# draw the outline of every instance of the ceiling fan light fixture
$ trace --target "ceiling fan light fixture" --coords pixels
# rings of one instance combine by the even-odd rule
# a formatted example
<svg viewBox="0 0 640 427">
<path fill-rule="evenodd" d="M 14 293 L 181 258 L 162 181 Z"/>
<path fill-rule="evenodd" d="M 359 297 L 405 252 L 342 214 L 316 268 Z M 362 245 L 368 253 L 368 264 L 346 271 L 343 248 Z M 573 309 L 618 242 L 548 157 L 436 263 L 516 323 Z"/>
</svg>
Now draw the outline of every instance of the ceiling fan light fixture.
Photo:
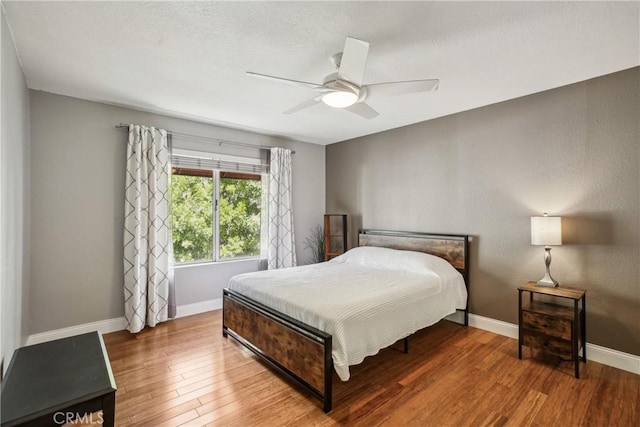
<svg viewBox="0 0 640 427">
<path fill-rule="evenodd" d="M 326 93 L 322 97 L 322 102 L 331 107 L 336 108 L 345 108 L 350 106 L 354 104 L 358 101 L 359 96 L 353 92 L 347 91 L 334 91 Z"/>
</svg>

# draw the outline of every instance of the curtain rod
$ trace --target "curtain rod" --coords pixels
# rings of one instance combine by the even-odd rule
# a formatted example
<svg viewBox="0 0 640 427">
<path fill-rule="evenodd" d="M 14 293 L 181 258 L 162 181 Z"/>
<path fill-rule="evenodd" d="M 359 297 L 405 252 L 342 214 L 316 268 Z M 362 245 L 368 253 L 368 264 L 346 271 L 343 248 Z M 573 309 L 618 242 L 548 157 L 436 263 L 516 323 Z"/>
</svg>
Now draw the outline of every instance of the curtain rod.
<svg viewBox="0 0 640 427">
<path fill-rule="evenodd" d="M 202 141 L 209 142 L 214 142 L 221 146 L 224 144 L 237 146 L 245 148 L 260 149 L 269 149 L 273 146 L 261 145 L 253 145 L 251 144 L 214 138 L 203 136 L 195 135 L 167 130 L 167 133 L 174 136 L 182 138 Z M 123 123 L 116 125 L 115 127 L 120 130 L 124 130 L 128 131 L 130 125 Z M 292 149 L 291 154 L 296 154 Z"/>
</svg>

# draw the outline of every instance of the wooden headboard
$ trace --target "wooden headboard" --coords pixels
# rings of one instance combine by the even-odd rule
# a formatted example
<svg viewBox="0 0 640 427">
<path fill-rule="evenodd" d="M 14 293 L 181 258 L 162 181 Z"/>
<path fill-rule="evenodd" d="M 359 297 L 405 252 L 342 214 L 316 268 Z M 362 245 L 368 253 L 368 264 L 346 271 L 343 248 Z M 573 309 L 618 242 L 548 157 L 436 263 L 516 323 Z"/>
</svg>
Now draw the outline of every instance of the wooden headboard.
<svg viewBox="0 0 640 427">
<path fill-rule="evenodd" d="M 381 230 L 361 229 L 358 233 L 358 246 L 370 246 L 383 247 L 402 250 L 408 250 L 425 253 L 437 256 L 446 260 L 463 275 L 468 288 L 468 263 L 469 259 L 468 250 L 469 235 L 459 235 L 393 231 Z"/>
</svg>

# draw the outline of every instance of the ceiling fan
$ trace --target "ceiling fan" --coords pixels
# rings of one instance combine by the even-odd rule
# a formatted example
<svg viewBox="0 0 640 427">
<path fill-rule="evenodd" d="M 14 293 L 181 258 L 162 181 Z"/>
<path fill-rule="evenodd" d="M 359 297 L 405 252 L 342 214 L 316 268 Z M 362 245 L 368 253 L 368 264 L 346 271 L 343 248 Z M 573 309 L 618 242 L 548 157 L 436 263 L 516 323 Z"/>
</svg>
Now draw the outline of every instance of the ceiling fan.
<svg viewBox="0 0 640 427">
<path fill-rule="evenodd" d="M 312 106 L 321 102 L 331 107 L 344 109 L 367 119 L 373 119 L 380 114 L 363 101 L 372 97 L 381 97 L 436 90 L 439 84 L 439 79 L 429 79 L 391 82 L 363 85 L 364 76 L 369 47 L 369 43 L 355 38 L 347 37 L 343 52 L 332 55 L 331 60 L 338 71 L 326 76 L 321 84 L 295 80 L 251 72 L 246 73 L 251 76 L 257 77 L 310 88 L 320 93 L 320 94 L 283 112 L 287 114 L 291 114 Z"/>
</svg>

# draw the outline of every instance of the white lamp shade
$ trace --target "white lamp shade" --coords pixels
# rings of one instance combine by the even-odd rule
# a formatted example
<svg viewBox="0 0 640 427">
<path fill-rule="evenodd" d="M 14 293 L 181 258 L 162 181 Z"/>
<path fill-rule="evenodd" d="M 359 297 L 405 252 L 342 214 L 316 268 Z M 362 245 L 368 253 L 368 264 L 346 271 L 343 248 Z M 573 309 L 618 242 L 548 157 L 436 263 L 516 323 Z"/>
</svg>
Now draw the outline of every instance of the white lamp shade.
<svg viewBox="0 0 640 427">
<path fill-rule="evenodd" d="M 543 245 L 547 246 L 558 245 L 562 245 L 562 240 L 561 217 L 541 216 L 531 217 L 531 245 Z"/>
</svg>

